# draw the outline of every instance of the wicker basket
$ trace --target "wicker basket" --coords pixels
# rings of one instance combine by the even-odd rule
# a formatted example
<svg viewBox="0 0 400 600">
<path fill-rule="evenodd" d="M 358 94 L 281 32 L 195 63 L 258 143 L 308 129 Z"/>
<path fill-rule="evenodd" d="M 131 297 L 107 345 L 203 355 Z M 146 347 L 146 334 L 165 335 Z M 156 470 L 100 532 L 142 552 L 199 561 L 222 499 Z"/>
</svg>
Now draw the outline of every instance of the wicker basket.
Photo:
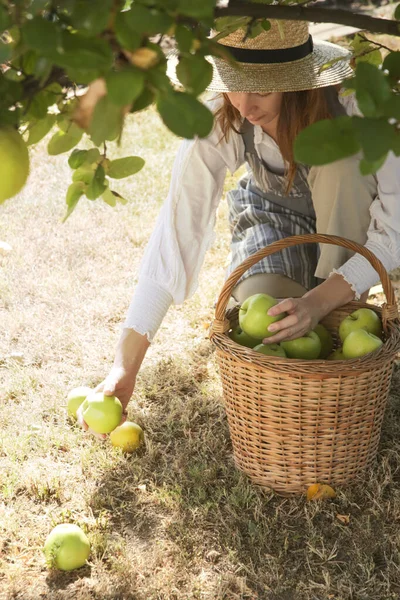
<svg viewBox="0 0 400 600">
<path fill-rule="evenodd" d="M 400 326 L 394 292 L 388 275 L 381 262 L 366 248 L 337 236 L 313 234 L 289 237 L 274 243 L 250 256 L 227 279 L 218 299 L 215 318 L 210 329 L 210 338 L 215 345 L 235 462 L 238 468 L 247 474 L 254 483 L 287 495 L 302 493 L 312 483 L 323 482 L 341 486 L 361 479 L 364 470 L 371 465 L 376 457 L 394 362 L 400 345 Z M 335 310 L 321 321 L 333 335 L 335 347 L 339 345 L 337 330 L 342 319 L 359 307 L 369 307 L 379 314 L 383 322 L 384 344 L 378 351 L 358 359 L 339 361 L 286 359 L 264 355 L 235 343 L 226 332 L 238 323 L 238 307 L 225 311 L 233 289 L 245 271 L 263 258 L 285 248 L 301 243 L 317 243 L 336 244 L 362 254 L 372 265 L 380 276 L 387 302 L 382 308 L 354 301 Z"/>
</svg>

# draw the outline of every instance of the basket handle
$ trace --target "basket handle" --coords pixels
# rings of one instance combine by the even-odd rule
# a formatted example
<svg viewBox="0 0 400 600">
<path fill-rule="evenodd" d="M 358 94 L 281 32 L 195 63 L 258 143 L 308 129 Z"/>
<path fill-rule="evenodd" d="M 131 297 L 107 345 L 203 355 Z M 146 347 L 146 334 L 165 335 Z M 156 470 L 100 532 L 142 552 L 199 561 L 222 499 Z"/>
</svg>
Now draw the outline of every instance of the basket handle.
<svg viewBox="0 0 400 600">
<path fill-rule="evenodd" d="M 262 259 L 283 249 L 299 244 L 306 243 L 323 243 L 340 246 L 347 248 L 364 256 L 378 273 L 382 284 L 386 299 L 386 303 L 382 306 L 382 317 L 383 325 L 385 332 L 387 321 L 398 319 L 398 311 L 394 291 L 386 269 L 381 262 L 371 251 L 355 242 L 349 240 L 338 236 L 323 234 L 308 234 L 287 237 L 272 243 L 266 247 L 256 252 L 243 261 L 231 274 L 226 281 L 222 289 L 218 299 L 215 311 L 215 318 L 211 326 L 211 335 L 215 333 L 223 333 L 229 330 L 229 322 L 225 317 L 226 308 L 231 296 L 231 292 L 242 275 L 251 267 Z"/>
</svg>

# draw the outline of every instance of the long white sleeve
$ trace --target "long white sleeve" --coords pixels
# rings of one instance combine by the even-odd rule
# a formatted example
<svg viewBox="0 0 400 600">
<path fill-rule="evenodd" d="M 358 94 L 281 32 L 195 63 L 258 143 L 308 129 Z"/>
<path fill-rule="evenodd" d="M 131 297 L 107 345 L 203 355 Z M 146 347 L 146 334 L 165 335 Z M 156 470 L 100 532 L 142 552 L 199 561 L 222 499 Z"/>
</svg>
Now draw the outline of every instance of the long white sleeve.
<svg viewBox="0 0 400 600">
<path fill-rule="evenodd" d="M 222 132 L 216 127 L 207 138 L 183 141 L 178 151 L 173 167 L 169 194 L 161 210 L 141 262 L 138 280 L 125 322 L 124 327 L 131 328 L 152 340 L 171 303 L 179 304 L 194 294 L 197 287 L 199 273 L 207 250 L 213 242 L 217 207 L 221 198 L 227 169 L 233 173 L 240 165 L 238 142 L 235 135 L 230 137 L 230 142 L 219 142 Z"/>
</svg>

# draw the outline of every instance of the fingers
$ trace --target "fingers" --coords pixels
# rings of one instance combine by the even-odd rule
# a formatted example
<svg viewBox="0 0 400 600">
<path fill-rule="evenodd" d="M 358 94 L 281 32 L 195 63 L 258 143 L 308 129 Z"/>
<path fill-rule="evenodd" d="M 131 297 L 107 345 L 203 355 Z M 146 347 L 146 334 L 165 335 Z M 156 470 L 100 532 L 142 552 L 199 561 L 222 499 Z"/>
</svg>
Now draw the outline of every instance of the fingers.
<svg viewBox="0 0 400 600">
<path fill-rule="evenodd" d="M 271 316 L 277 316 L 284 312 L 291 312 L 296 309 L 298 299 L 286 298 L 268 310 L 267 314 Z"/>
</svg>

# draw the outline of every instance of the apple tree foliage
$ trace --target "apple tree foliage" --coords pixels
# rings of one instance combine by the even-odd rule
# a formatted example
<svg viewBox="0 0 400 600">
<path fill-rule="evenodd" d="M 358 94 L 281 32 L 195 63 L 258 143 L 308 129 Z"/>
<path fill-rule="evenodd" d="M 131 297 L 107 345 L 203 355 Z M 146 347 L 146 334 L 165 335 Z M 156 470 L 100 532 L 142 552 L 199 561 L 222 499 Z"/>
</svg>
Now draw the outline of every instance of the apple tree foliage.
<svg viewBox="0 0 400 600">
<path fill-rule="evenodd" d="M 212 55 L 235 61 L 216 40 L 241 27 L 245 36 L 256 37 L 261 31 L 269 29 L 268 6 L 298 7 L 304 0 L 256 0 L 252 2 L 232 0 L 229 5 L 240 6 L 240 15 L 226 16 L 214 0 L 0 0 L 0 128 L 9 125 L 18 127 L 28 145 L 34 145 L 51 133 L 47 148 L 50 155 L 69 153 L 68 161 L 73 172 L 66 199 L 68 217 L 84 194 L 90 200 L 101 199 L 111 206 L 127 201 L 111 188 L 112 181 L 133 175 L 144 166 L 143 159 L 135 155 L 111 161 L 107 155 L 107 142 L 120 142 L 126 116 L 154 104 L 166 126 L 176 135 L 188 138 L 207 136 L 213 125 L 213 116 L 199 98 L 211 80 L 212 69 L 205 56 Z M 391 51 L 359 34 L 352 42 L 354 77 L 345 83 L 349 93 L 354 90 L 363 117 L 341 117 L 332 121 L 321 121 L 301 133 L 296 142 L 295 153 L 297 160 L 312 165 L 323 164 L 362 151 L 364 157 L 361 166 L 364 173 L 376 172 L 390 150 L 400 156 L 400 51 Z M 162 40 L 175 38 L 179 59 L 177 73 L 183 88 L 175 88 L 167 75 L 167 60 Z M 257 16 L 247 16 L 248 6 L 261 10 Z M 91 147 L 83 149 L 78 146 L 83 138 L 90 141 Z M 217 31 L 216 39 L 209 39 L 210 28 Z M 392 19 L 400 21 L 400 11 L 398 7 Z"/>
</svg>

